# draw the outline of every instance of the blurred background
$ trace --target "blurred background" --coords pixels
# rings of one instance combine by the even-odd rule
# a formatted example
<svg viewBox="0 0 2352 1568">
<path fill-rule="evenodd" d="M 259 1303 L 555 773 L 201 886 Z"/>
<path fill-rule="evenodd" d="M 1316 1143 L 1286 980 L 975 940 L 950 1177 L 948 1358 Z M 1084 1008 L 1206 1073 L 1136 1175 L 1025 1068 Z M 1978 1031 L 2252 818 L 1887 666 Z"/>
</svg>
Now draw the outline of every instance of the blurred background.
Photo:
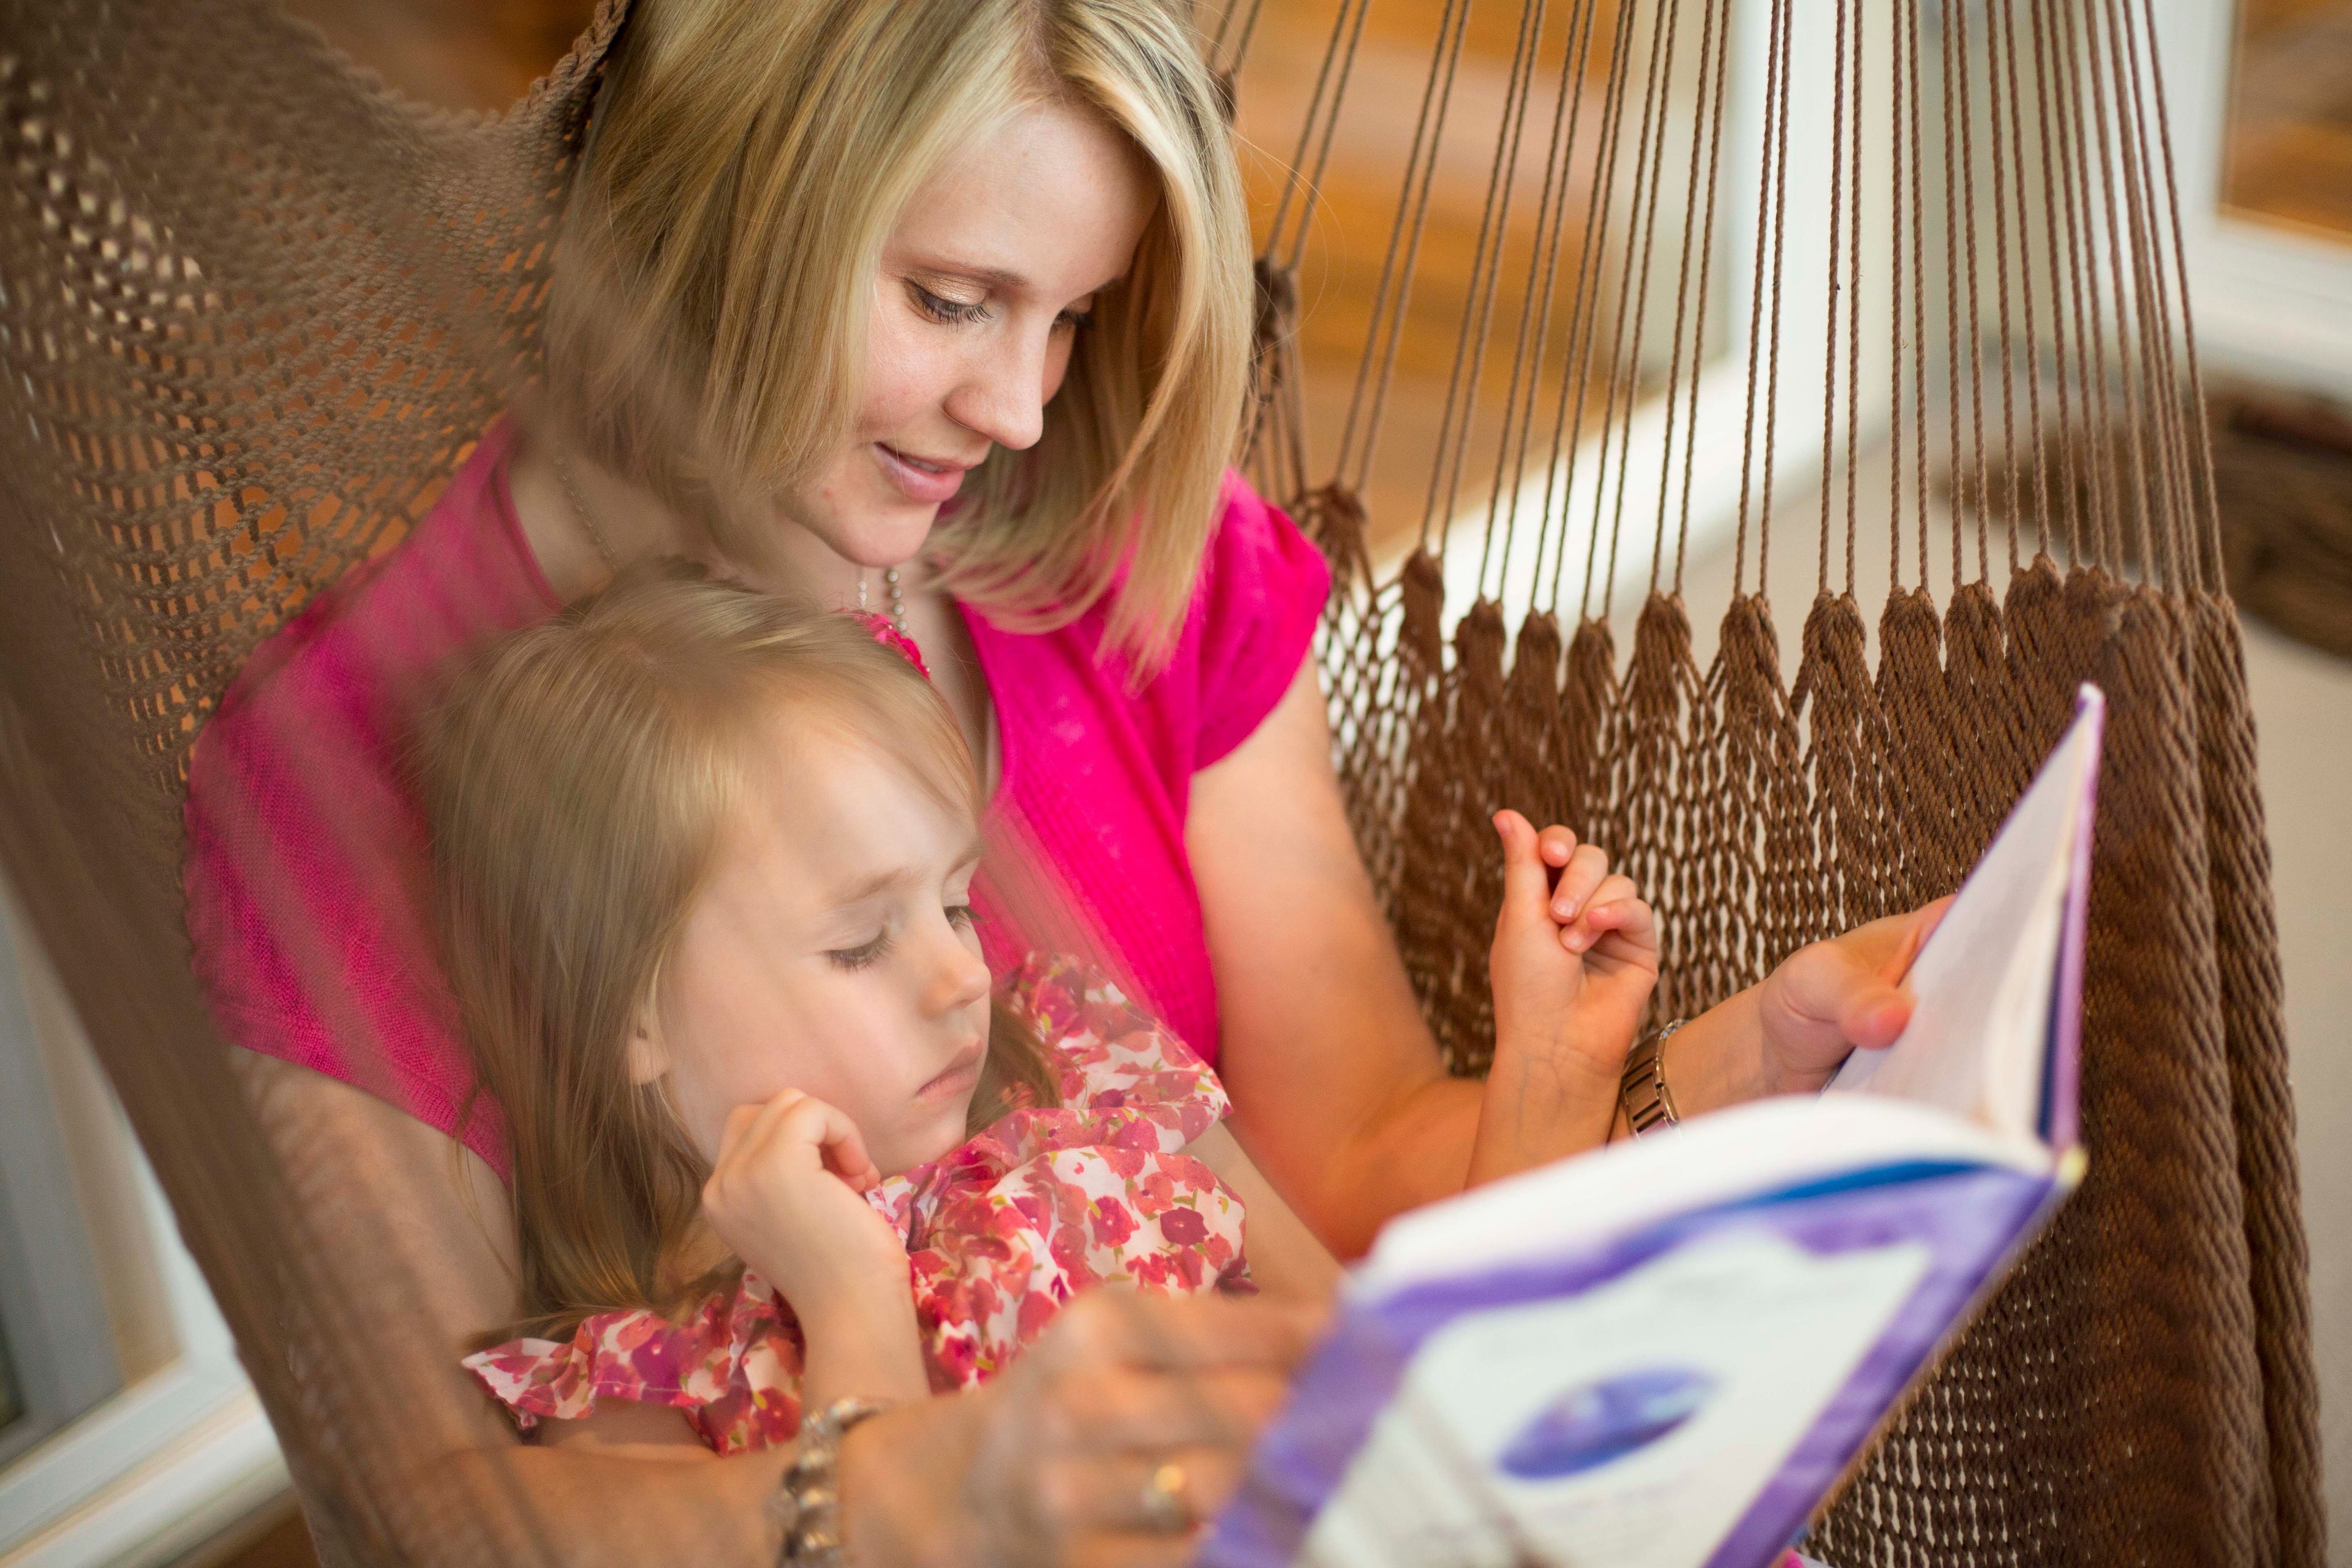
<svg viewBox="0 0 2352 1568">
<path fill-rule="evenodd" d="M 2197 326 L 2215 381 L 2214 422 L 2231 588 L 2247 617 L 2247 653 L 2273 852 L 2312 1267 L 2334 1561 L 2352 1565 L 2352 0 L 2158 0 Z M 0 1567 L 308 1563 L 311 1558 L 274 1442 L 198 1276 L 46 963 L 0 902 Z M 1410 113 L 1448 7 L 1438 0 L 1380 0 L 1367 12 L 1349 111 L 1338 121 L 1297 272 L 1308 450 L 1328 455 L 1345 426 L 1412 133 Z M 1435 165 L 1416 287 L 1404 311 L 1386 422 L 1362 485 L 1381 576 L 1444 512 L 1429 493 L 1429 453 L 1442 425 L 1520 10 L 1499 0 L 1468 14 L 1450 136 Z M 356 60 L 420 103 L 495 113 L 562 55 L 588 18 L 586 0 L 304 0 L 296 7 Z M 1338 0 L 1263 0 L 1238 91 L 1238 123 L 1261 225 L 1271 222 Z M 1788 638 L 1814 589 L 1807 552 L 1788 551 L 1769 581 Z M 1689 598 L 1717 605 L 1733 572 L 1727 539 L 1694 540 Z M 1505 224 L 1505 250 L 1519 256 L 1534 243 L 1536 213 L 1522 208 Z M 1507 395 L 1498 380 L 1474 378 L 1468 395 L 1484 407 Z M 1726 241 L 1711 272 L 1727 280 L 1747 263 Z M 1546 325 L 1557 329 L 1570 307 L 1564 283 Z M 1621 596 L 1621 647 L 1638 595 Z M 1808 516 L 1815 501 L 1790 491 L 1791 515 Z M 1865 485 L 1885 455 L 1863 454 Z"/>
</svg>

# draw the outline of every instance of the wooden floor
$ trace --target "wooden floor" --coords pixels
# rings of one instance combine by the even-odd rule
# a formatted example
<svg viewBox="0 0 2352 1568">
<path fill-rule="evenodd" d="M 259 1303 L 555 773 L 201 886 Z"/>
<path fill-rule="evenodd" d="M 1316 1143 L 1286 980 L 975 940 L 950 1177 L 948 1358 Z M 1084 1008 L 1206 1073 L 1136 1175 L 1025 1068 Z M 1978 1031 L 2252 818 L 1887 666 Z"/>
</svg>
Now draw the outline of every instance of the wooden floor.
<svg viewBox="0 0 2352 1568">
<path fill-rule="evenodd" d="M 2225 177 L 2224 202 L 2242 214 L 2352 239 L 2352 0 L 2246 0 L 2242 6 Z"/>
</svg>

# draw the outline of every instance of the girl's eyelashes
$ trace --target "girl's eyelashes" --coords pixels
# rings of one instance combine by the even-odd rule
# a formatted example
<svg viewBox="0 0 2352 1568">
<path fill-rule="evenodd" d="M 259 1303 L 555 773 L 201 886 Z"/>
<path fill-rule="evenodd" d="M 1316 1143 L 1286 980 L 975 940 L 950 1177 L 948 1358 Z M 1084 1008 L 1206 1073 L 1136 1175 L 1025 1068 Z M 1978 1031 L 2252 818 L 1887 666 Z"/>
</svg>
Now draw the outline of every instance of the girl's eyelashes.
<svg viewBox="0 0 2352 1568">
<path fill-rule="evenodd" d="M 978 923 L 977 912 L 970 903 L 949 905 L 945 912 L 951 925 L 961 928 L 971 928 Z"/>
<path fill-rule="evenodd" d="M 890 934 L 887 929 L 869 941 L 851 948 L 831 951 L 826 953 L 828 960 L 837 967 L 848 971 L 861 970 L 871 965 L 888 951 Z"/>
<path fill-rule="evenodd" d="M 909 279 L 908 286 L 914 303 L 922 313 L 936 322 L 950 325 L 972 324 L 988 319 L 992 314 L 985 301 L 967 301 L 952 300 L 938 294 Z M 1093 310 L 1066 310 L 1056 315 L 1055 331 L 1072 331 L 1092 324 L 1094 318 Z"/>
</svg>

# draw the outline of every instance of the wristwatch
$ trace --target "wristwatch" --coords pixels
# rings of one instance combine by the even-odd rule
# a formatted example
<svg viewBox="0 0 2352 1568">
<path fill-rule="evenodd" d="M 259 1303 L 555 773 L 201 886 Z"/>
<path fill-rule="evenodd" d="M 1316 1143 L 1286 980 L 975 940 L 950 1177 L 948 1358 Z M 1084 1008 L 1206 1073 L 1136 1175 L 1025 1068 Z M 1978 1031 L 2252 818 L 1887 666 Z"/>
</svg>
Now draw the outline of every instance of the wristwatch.
<svg viewBox="0 0 2352 1568">
<path fill-rule="evenodd" d="M 1676 1019 L 1647 1034 L 1633 1047 L 1621 1080 L 1621 1101 L 1633 1136 L 1641 1136 L 1659 1127 L 1675 1123 L 1681 1119 L 1664 1078 L 1662 1054 L 1664 1042 L 1682 1027 L 1685 1021 Z"/>
<path fill-rule="evenodd" d="M 814 1568 L 843 1568 L 845 1559 L 839 1532 L 836 1472 L 839 1443 L 848 1428 L 887 1408 L 880 1401 L 843 1397 L 818 1412 L 804 1412 L 797 1437 L 797 1449 L 770 1501 L 770 1517 L 782 1530 L 778 1565 L 810 1565 Z"/>
</svg>

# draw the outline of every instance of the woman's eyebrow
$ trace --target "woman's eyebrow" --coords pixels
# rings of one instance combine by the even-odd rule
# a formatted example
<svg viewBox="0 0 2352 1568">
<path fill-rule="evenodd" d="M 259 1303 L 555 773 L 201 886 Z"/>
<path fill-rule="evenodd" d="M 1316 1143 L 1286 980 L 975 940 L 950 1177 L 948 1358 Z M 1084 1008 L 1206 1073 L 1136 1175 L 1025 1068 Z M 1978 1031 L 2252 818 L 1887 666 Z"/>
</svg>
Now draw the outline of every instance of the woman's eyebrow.
<svg viewBox="0 0 2352 1568">
<path fill-rule="evenodd" d="M 1033 286 L 1023 274 L 1007 268 L 981 266 L 953 265 L 940 269 L 995 287 L 1016 291 L 1026 291 Z M 1124 274 L 1114 277 L 1075 297 L 1085 298 L 1108 290 L 1124 280 Z"/>
</svg>

